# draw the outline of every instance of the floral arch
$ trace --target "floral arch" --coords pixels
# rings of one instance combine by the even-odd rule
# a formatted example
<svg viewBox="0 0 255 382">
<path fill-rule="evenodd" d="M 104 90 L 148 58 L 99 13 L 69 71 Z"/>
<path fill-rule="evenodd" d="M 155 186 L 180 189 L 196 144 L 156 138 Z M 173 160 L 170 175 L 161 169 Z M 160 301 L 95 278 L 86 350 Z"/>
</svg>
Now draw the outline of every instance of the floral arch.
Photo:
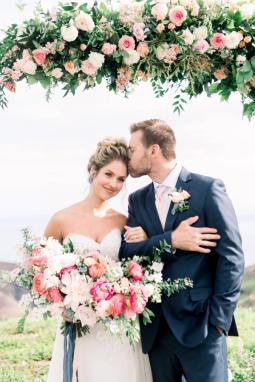
<svg viewBox="0 0 255 382">
<path fill-rule="evenodd" d="M 189 99 L 205 91 L 209 95 L 217 92 L 224 101 L 235 91 L 240 92 L 243 105 L 243 114 L 250 118 L 255 115 L 255 6 L 251 3 L 238 4 L 231 0 L 147 0 L 138 2 L 132 1 L 114 7 L 102 2 L 93 6 L 72 2 L 67 4 L 61 3 L 50 11 L 44 11 L 41 6 L 37 6 L 34 18 L 25 21 L 20 25 L 13 24 L 5 32 L 5 36 L 0 43 L 0 107 L 7 107 L 6 90 L 15 91 L 18 82 L 24 80 L 31 85 L 38 82 L 45 88 L 48 99 L 56 85 L 62 85 L 65 96 L 70 92 L 74 94 L 79 86 L 83 86 L 85 90 L 95 86 L 105 79 L 109 90 L 128 94 L 131 86 L 143 81 L 150 80 L 156 97 L 162 96 L 174 86 L 175 92 L 173 103 L 174 111 L 180 112 Z"/>
</svg>

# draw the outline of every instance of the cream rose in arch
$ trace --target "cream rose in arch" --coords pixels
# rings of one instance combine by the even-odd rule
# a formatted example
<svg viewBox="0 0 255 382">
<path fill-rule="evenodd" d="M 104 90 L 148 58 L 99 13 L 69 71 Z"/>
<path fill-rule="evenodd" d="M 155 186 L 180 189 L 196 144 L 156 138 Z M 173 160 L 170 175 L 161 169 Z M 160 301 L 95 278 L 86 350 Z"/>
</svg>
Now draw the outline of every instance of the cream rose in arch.
<svg viewBox="0 0 255 382">
<path fill-rule="evenodd" d="M 243 36 L 240 32 L 236 32 L 234 31 L 226 35 L 225 44 L 226 48 L 231 49 L 236 49 L 238 46 L 240 42 L 243 38 Z"/>
<path fill-rule="evenodd" d="M 157 47 L 156 52 L 156 57 L 159 59 L 157 60 L 162 60 L 166 57 L 169 47 L 170 46 L 166 43 L 162 43 L 164 44 L 161 44 Z"/>
<path fill-rule="evenodd" d="M 152 7 L 151 12 L 152 16 L 157 20 L 160 21 L 164 20 L 166 17 L 168 12 L 168 8 L 166 4 L 158 2 Z"/>
<path fill-rule="evenodd" d="M 124 60 L 123 60 L 125 64 L 129 66 L 130 65 L 136 64 L 140 59 L 140 57 L 139 53 L 135 50 L 131 50 L 127 51 L 128 53 L 128 57 L 124 57 Z"/>
<path fill-rule="evenodd" d="M 77 28 L 83 31 L 90 32 L 94 29 L 95 25 L 95 24 L 92 18 L 89 14 L 82 12 L 80 12 L 75 18 L 74 22 L 76 27 Z"/>
<path fill-rule="evenodd" d="M 62 37 L 65 41 L 70 42 L 75 41 L 78 36 L 78 29 L 73 25 L 68 27 L 66 26 L 62 26 L 61 29 L 61 33 Z"/>
<path fill-rule="evenodd" d="M 104 62 L 105 58 L 103 54 L 95 52 L 91 52 L 89 55 L 89 58 L 88 58 L 90 62 L 96 69 L 100 69 L 102 66 Z"/>
<path fill-rule="evenodd" d="M 181 36 L 184 41 L 187 45 L 192 45 L 192 44 L 194 40 L 194 36 L 188 28 L 184 30 Z"/>
</svg>

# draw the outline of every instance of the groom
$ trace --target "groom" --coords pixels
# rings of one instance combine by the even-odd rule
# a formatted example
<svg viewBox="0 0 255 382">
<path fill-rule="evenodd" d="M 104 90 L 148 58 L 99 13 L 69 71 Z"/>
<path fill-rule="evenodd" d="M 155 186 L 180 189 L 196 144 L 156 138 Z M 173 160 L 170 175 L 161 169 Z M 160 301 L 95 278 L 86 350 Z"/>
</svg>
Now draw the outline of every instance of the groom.
<svg viewBox="0 0 255 382">
<path fill-rule="evenodd" d="M 164 263 L 163 273 L 165 278 L 177 278 L 190 277 L 194 284 L 193 288 L 163 299 L 162 304 L 150 304 L 155 316 L 150 324 L 146 326 L 141 323 L 141 332 L 143 351 L 149 354 L 154 382 L 180 382 L 184 374 L 188 382 L 227 382 L 226 334 L 238 335 L 233 315 L 238 299 L 244 267 L 244 262 L 240 236 L 234 211 L 222 181 L 189 172 L 176 161 L 174 132 L 164 121 L 153 119 L 131 125 L 131 136 L 129 148 L 129 170 L 132 177 L 147 175 L 152 179 L 152 183 L 130 195 L 128 224 L 122 243 L 120 254 L 122 258 L 137 256 L 150 256 L 154 246 L 159 246 L 159 240 L 166 240 L 172 247 L 173 254 L 164 253 L 161 258 Z M 185 190 L 187 210 L 181 211 L 179 202 L 171 201 L 171 193 L 176 190 L 180 191 Z M 215 229 L 207 227 L 215 227 L 221 236 L 220 241 Z"/>
</svg>

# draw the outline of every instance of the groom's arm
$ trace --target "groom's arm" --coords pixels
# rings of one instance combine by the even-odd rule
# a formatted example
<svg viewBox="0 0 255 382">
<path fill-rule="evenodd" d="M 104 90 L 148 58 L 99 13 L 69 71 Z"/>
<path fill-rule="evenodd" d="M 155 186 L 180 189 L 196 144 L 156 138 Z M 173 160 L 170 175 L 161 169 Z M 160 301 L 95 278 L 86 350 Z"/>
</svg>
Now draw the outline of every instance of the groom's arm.
<svg viewBox="0 0 255 382">
<path fill-rule="evenodd" d="M 205 205 L 207 225 L 212 226 L 217 228 L 221 235 L 221 239 L 218 243 L 217 247 L 213 256 L 217 256 L 216 264 L 216 269 L 214 287 L 214 293 L 211 299 L 209 320 L 212 325 L 222 328 L 227 333 L 230 327 L 233 313 L 236 307 L 240 292 L 241 283 L 244 270 L 244 259 L 241 242 L 241 238 L 235 213 L 231 202 L 226 192 L 223 182 L 219 180 L 214 180 L 211 185 L 210 189 L 208 190 Z"/>
<path fill-rule="evenodd" d="M 120 251 L 120 258 L 122 259 L 127 258 L 131 258 L 135 256 L 153 256 L 153 247 L 159 247 L 161 241 L 165 240 L 171 246 L 171 231 L 166 231 L 164 233 L 152 236 L 147 239 L 139 242 L 133 243 L 127 243 L 124 238 L 124 235 L 122 235 L 122 241 Z M 135 227 L 140 226 L 140 224 L 137 219 L 135 212 L 135 208 L 132 193 L 129 197 L 128 212 L 128 218 L 127 225 L 131 227 Z M 162 256 L 162 261 L 169 261 L 174 260 L 175 256 L 165 252 Z"/>
</svg>

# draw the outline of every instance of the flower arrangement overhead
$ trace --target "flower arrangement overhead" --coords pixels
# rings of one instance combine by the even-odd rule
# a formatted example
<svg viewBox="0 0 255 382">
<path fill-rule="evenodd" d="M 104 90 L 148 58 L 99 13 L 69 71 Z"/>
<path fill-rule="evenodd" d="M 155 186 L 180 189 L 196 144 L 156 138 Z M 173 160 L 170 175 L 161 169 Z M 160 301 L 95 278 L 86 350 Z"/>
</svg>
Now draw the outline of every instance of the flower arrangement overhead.
<svg viewBox="0 0 255 382">
<path fill-rule="evenodd" d="M 174 111 L 181 111 L 185 102 L 206 90 L 208 95 L 217 93 L 226 101 L 233 92 L 238 91 L 241 95 L 244 115 L 250 118 L 255 115 L 255 6 L 251 3 L 239 5 L 230 0 L 146 0 L 139 2 L 132 1 L 113 7 L 110 2 L 90 5 L 72 2 L 67 4 L 62 3 L 50 11 L 44 11 L 41 6 L 37 7 L 34 18 L 25 21 L 20 25 L 13 24 L 5 31 L 5 35 L 0 44 L 0 107 L 7 107 L 6 89 L 15 92 L 18 81 L 26 80 L 29 85 L 39 82 L 47 91 L 47 99 L 55 86 L 62 85 L 65 95 L 70 92 L 74 94 L 79 86 L 89 89 L 99 84 L 105 79 L 108 89 L 127 94 L 132 86 L 142 81 L 150 80 L 156 96 L 161 96 L 171 89 L 174 93 L 173 105 Z"/>
</svg>

